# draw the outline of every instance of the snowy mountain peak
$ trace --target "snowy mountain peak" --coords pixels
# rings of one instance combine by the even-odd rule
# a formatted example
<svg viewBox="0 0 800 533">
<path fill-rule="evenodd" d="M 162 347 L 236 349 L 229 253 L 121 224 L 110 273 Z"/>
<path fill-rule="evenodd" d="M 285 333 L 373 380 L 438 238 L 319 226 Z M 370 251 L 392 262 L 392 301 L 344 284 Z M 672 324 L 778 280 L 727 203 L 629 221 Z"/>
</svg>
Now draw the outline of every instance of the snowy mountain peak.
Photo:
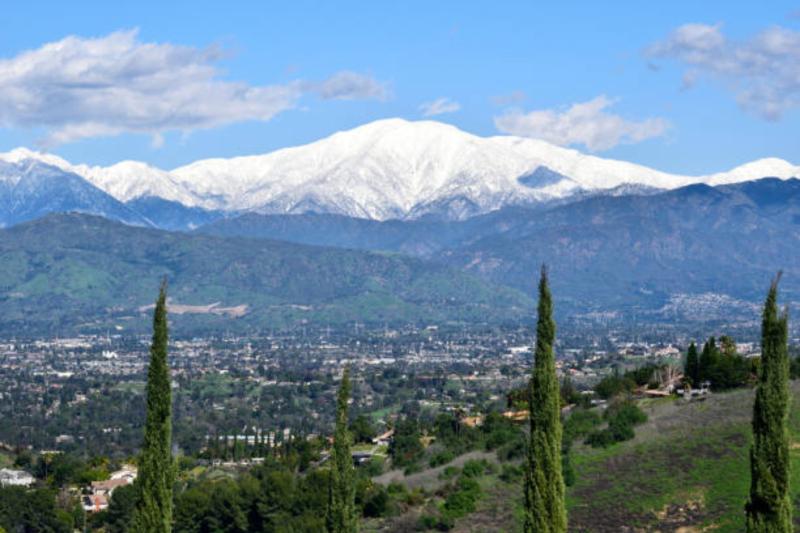
<svg viewBox="0 0 800 533">
<path fill-rule="evenodd" d="M 73 165 L 56 156 L 20 149 L 0 155 L 0 160 L 15 162 L 32 158 L 80 175 L 119 200 L 127 201 L 150 196 L 209 209 L 278 213 L 325 212 L 375 219 L 418 217 L 430 213 L 460 219 L 506 206 L 544 202 L 606 191 L 669 189 L 700 182 L 715 185 L 772 176 L 784 179 L 800 175 L 799 167 L 780 159 L 771 158 L 755 161 L 728 171 L 707 176 L 689 176 L 670 174 L 632 163 L 600 158 L 539 140 L 507 136 L 479 137 L 442 122 L 393 119 L 380 120 L 338 133 L 306 145 L 282 149 L 262 155 L 201 160 L 168 172 L 133 160 L 106 167 Z"/>
<path fill-rule="evenodd" d="M 19 163 L 26 160 L 33 160 L 60 168 L 72 167 L 66 160 L 54 155 L 36 151 L 24 147 L 20 147 L 5 153 L 0 153 L 0 161 L 4 161 L 10 163 Z"/>
</svg>

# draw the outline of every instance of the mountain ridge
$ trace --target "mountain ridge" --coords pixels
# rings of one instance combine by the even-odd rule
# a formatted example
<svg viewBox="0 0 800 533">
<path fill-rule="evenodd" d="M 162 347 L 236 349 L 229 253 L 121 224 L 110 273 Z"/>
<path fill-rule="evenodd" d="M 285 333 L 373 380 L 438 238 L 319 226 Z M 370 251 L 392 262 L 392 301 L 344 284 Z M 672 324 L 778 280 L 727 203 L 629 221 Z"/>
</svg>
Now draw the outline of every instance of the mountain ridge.
<svg viewBox="0 0 800 533">
<path fill-rule="evenodd" d="M 380 249 L 424 257 L 522 291 L 529 288 L 543 262 L 548 264 L 553 274 L 551 282 L 558 293 L 560 311 L 579 315 L 593 312 L 626 313 L 656 321 L 679 307 L 682 319 L 693 321 L 723 314 L 724 309 L 709 309 L 710 302 L 727 302 L 729 313 L 759 302 L 763 289 L 777 270 L 784 269 L 783 293 L 793 305 L 800 303 L 800 234 L 800 180 L 766 178 L 749 182 L 715 186 L 695 184 L 660 193 L 622 196 L 599 195 L 557 206 L 537 208 L 511 207 L 462 221 L 422 220 L 372 222 L 333 215 L 246 215 L 216 221 L 195 231 L 226 236 L 269 237 L 311 244 L 328 244 L 359 249 Z"/>
<path fill-rule="evenodd" d="M 20 335 L 48 332 L 105 332 L 109 328 L 143 330 L 148 322 L 140 318 L 142 308 L 152 303 L 161 279 L 168 277 L 173 303 L 185 312 L 173 320 L 183 333 L 202 331 L 256 331 L 265 328 L 293 328 L 309 323 L 339 325 L 357 322 L 376 325 L 418 323 L 472 323 L 515 320 L 532 310 L 532 299 L 517 290 L 499 286 L 442 265 L 400 255 L 305 245 L 266 239 L 226 238 L 132 226 L 91 215 L 70 213 L 50 215 L 0 231 L 0 303 L 4 315 L 0 329 Z"/>
<path fill-rule="evenodd" d="M 800 167 L 778 158 L 759 159 L 723 172 L 701 176 L 670 174 L 632 163 L 601 158 L 539 140 L 506 136 L 481 137 L 440 122 L 387 119 L 369 123 L 304 145 L 285 148 L 259 155 L 201 160 L 167 171 L 136 161 L 124 161 L 108 167 L 76 166 L 58 157 L 21 148 L 0 155 L 0 160 L 15 162 L 34 158 L 81 176 L 123 203 L 149 196 L 214 211 L 250 211 L 273 214 L 331 213 L 376 220 L 416 218 L 432 215 L 458 220 L 510 206 L 559 202 L 628 187 L 672 189 L 693 183 L 726 184 L 771 176 L 783 179 L 800 176 Z"/>
</svg>

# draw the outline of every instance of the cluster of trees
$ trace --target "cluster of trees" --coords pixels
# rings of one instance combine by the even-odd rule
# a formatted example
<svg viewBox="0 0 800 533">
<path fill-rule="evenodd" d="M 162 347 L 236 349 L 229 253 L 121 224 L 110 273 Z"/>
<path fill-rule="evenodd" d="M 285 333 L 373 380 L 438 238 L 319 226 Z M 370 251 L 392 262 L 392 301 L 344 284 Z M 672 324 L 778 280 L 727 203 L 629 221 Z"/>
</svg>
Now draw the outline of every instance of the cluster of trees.
<svg viewBox="0 0 800 533">
<path fill-rule="evenodd" d="M 71 499 L 63 505 L 57 505 L 58 494 L 56 490 L 49 488 L 29 490 L 21 487 L 0 487 L 0 532 L 4 531 L 4 527 L 9 531 L 69 533 L 83 526 L 83 510 Z"/>
<path fill-rule="evenodd" d="M 721 336 L 718 345 L 715 337 L 709 338 L 704 344 L 702 350 L 699 354 L 695 343 L 691 343 L 687 353 L 684 369 L 684 376 L 691 385 L 697 387 L 708 380 L 714 390 L 726 390 L 747 385 L 753 382 L 758 371 L 757 359 L 748 359 L 738 354 L 735 343 L 729 336 Z"/>
<path fill-rule="evenodd" d="M 330 495 L 327 489 L 331 484 L 331 470 L 327 468 L 311 468 L 300 470 L 285 461 L 283 454 L 275 454 L 260 465 L 254 467 L 234 479 L 229 478 L 196 480 L 181 488 L 175 495 L 173 531 L 177 533 L 208 533 L 221 531 L 235 533 L 270 531 L 316 532 L 327 530 L 326 517 L 330 516 Z M 399 487 L 385 488 L 372 482 L 366 470 L 356 470 L 352 481 L 355 518 L 391 516 L 408 495 Z M 111 533 L 124 533 L 132 513 L 132 499 L 136 497 L 127 487 L 115 490 L 110 511 L 98 515 L 94 525 L 98 527 L 103 526 Z"/>
</svg>

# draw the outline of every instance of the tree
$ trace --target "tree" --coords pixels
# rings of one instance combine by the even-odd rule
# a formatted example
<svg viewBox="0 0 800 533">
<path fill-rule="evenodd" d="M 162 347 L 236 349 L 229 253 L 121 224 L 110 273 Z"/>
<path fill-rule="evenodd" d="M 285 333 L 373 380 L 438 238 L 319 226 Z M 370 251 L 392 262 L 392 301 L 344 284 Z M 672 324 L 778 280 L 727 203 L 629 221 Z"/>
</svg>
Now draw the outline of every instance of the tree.
<svg viewBox="0 0 800 533">
<path fill-rule="evenodd" d="M 115 489 L 111 498 L 108 509 L 106 520 L 109 532 L 114 533 L 124 533 L 126 530 L 137 501 L 136 488 L 131 485 L 126 485 Z"/>
<path fill-rule="evenodd" d="M 712 336 L 704 345 L 699 360 L 699 380 L 710 380 L 713 374 L 719 359 L 719 353 L 716 344 L 716 339 Z"/>
<path fill-rule="evenodd" d="M 561 533 L 566 531 L 567 523 L 564 498 L 565 488 L 561 470 L 562 466 L 561 452 L 562 430 L 560 418 L 560 399 L 559 386 L 556 374 L 553 346 L 555 339 L 555 323 L 552 317 L 552 303 L 546 269 L 543 265 L 539 287 L 537 334 L 529 404 L 530 416 L 530 437 L 525 475 L 525 506 L 524 529 L 525 533 Z"/>
<path fill-rule="evenodd" d="M 130 531 L 147 531 L 152 533 L 171 532 L 172 526 L 174 468 L 171 453 L 171 382 L 167 358 L 168 346 L 168 331 L 166 301 L 166 280 L 161 285 L 154 313 L 152 342 L 147 380 L 147 408 L 143 447 L 139 467 L 139 474 L 136 483 L 138 487 L 138 498 L 131 525 Z"/>
<path fill-rule="evenodd" d="M 421 458 L 424 453 L 424 449 L 420 441 L 421 436 L 418 421 L 414 418 L 410 417 L 406 417 L 398 421 L 394 428 L 394 434 L 388 450 L 394 467 L 413 468 Z"/>
<path fill-rule="evenodd" d="M 720 349 L 722 356 L 727 357 L 734 357 L 738 356 L 736 345 L 735 341 L 728 335 L 724 335 L 719 338 L 720 344 Z"/>
<path fill-rule="evenodd" d="M 762 320 L 762 354 L 752 418 L 753 441 L 750 451 L 750 463 L 751 477 L 750 498 L 745 507 L 747 533 L 781 533 L 793 531 L 792 520 L 792 504 L 789 493 L 789 476 L 790 472 L 788 423 L 789 399 L 788 380 L 789 370 L 788 347 L 788 312 L 779 313 L 777 305 L 777 288 L 780 277 L 780 272 L 772 283 L 765 302 Z"/>
<path fill-rule="evenodd" d="M 337 407 L 333 449 L 332 456 L 333 462 L 330 473 L 329 488 L 329 506 L 326 521 L 328 531 L 334 533 L 355 533 L 358 529 L 358 525 L 355 507 L 355 491 L 353 459 L 351 453 L 351 437 L 348 427 L 348 404 L 350 393 L 349 367 L 345 367 L 337 397 Z"/>
<path fill-rule="evenodd" d="M 684 375 L 689 378 L 691 384 L 698 387 L 700 380 L 700 367 L 697 348 L 694 342 L 692 342 L 689 347 L 687 353 Z"/>
<path fill-rule="evenodd" d="M 368 417 L 361 413 L 353 422 L 350 428 L 352 436 L 354 442 L 359 443 L 370 443 L 375 435 L 376 431 Z"/>
</svg>

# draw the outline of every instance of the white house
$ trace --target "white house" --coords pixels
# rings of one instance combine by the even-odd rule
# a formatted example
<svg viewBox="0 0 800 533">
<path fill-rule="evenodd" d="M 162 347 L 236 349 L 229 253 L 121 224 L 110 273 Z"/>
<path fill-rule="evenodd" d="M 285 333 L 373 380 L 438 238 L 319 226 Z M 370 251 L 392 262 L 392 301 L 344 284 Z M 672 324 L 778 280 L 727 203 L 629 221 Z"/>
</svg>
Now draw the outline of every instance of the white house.
<svg viewBox="0 0 800 533">
<path fill-rule="evenodd" d="M 0 469 L 0 486 L 21 486 L 28 487 L 34 484 L 36 480 L 32 475 L 27 472 L 22 470 Z"/>
</svg>

